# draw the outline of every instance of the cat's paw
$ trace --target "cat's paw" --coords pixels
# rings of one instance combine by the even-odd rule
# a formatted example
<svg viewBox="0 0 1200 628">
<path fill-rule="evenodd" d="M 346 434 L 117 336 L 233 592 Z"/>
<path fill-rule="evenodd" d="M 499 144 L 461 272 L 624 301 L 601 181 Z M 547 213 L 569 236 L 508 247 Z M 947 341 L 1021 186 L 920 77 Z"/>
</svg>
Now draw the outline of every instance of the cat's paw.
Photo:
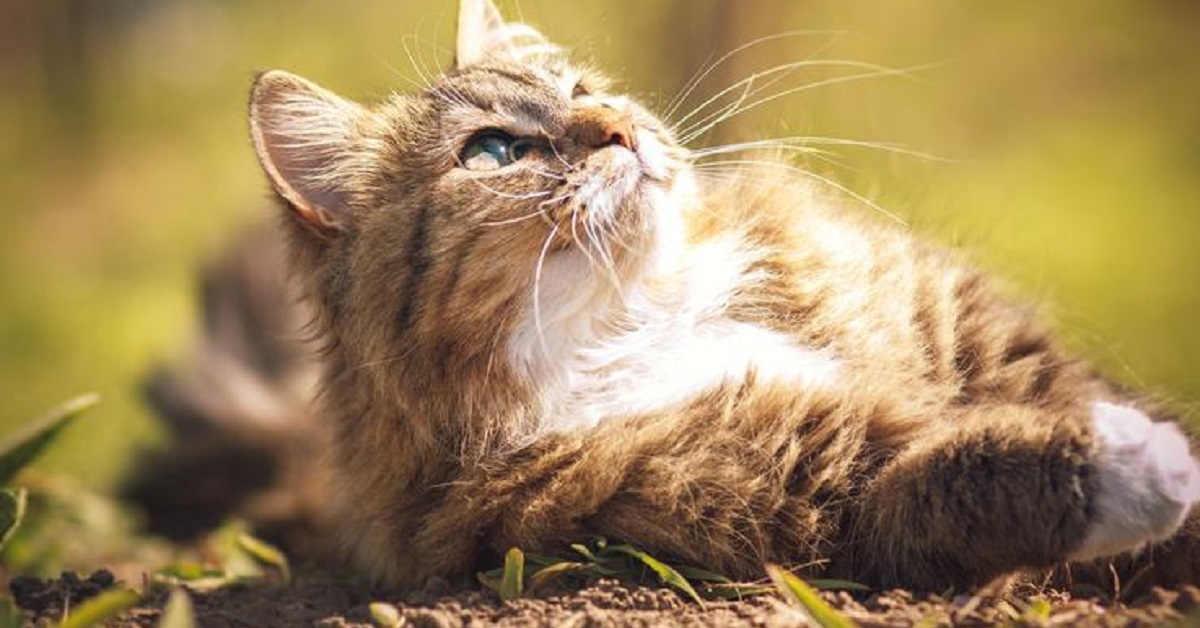
<svg viewBox="0 0 1200 628">
<path fill-rule="evenodd" d="M 1098 401 L 1092 408 L 1096 450 L 1094 461 L 1098 479 L 1094 501 L 1094 517 L 1081 546 L 1070 556 L 1075 561 L 1119 554 L 1168 537 L 1179 528 L 1192 505 L 1200 501 L 1200 462 L 1190 454 L 1188 441 L 1177 425 L 1167 422 L 1155 423 L 1137 409 Z"/>
</svg>

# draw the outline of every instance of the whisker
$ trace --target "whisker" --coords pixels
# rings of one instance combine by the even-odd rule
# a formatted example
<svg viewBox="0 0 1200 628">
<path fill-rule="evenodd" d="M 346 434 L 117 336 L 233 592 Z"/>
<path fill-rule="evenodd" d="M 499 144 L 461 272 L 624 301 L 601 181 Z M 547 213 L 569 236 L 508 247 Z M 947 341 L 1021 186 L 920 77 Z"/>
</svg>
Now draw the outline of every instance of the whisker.
<svg viewBox="0 0 1200 628">
<path fill-rule="evenodd" d="M 776 143 L 769 140 L 722 145 L 699 150 L 694 152 L 688 156 L 695 164 L 701 160 L 716 156 L 731 154 L 747 153 L 753 151 L 776 151 L 799 154 L 833 166 L 839 168 L 851 171 L 858 171 L 838 158 L 840 154 L 824 149 L 807 146 L 785 143 Z"/>
<path fill-rule="evenodd" d="M 566 181 L 566 177 L 558 173 L 537 169 L 532 167 L 528 167 L 529 171 L 544 177 L 547 178 L 558 181 Z"/>
<path fill-rule="evenodd" d="M 609 266 L 603 264 L 596 259 L 588 249 L 599 245 L 591 240 L 590 235 L 587 243 L 580 240 L 577 227 L 579 222 L 580 212 L 571 212 L 571 232 L 572 240 L 587 259 L 590 267 L 603 274 L 610 282 L 613 286 L 619 290 L 620 284 L 617 276 L 614 270 Z"/>
<path fill-rule="evenodd" d="M 576 168 L 566 160 L 558 150 L 553 141 L 547 141 L 547 145 L 550 147 L 552 152 L 555 156 L 563 165 L 566 169 L 566 172 L 573 172 Z"/>
<path fill-rule="evenodd" d="M 720 66 L 731 58 L 746 50 L 768 42 L 791 37 L 818 35 L 841 35 L 842 31 L 800 30 L 794 30 L 758 38 L 734 48 L 706 67 L 702 64 L 701 69 L 697 71 L 674 98 L 669 102 L 667 110 L 662 114 L 662 119 L 669 119 L 703 81 Z"/>
<path fill-rule="evenodd" d="M 688 157 L 694 160 L 700 160 L 712 156 L 753 151 L 774 149 L 817 156 L 821 155 L 828 156 L 835 155 L 831 151 L 797 144 L 779 143 L 769 140 L 762 140 L 722 145 L 701 149 L 692 152 Z"/>
<path fill-rule="evenodd" d="M 771 147 L 764 147 L 763 151 L 769 149 L 786 153 L 798 154 L 832 166 L 841 169 L 857 173 L 858 169 L 839 159 L 840 154 L 825 150 L 811 147 L 780 145 Z M 738 148 L 728 150 L 712 151 L 698 157 L 694 156 L 694 163 L 701 163 L 697 160 L 723 155 L 731 154 L 748 153 L 754 150 L 753 148 Z"/>
<path fill-rule="evenodd" d="M 862 62 L 843 60 L 813 60 L 807 59 L 777 65 L 757 72 L 726 87 L 705 100 L 680 119 L 673 122 L 672 127 L 677 128 L 700 113 L 706 108 L 733 92 L 742 89 L 748 89 L 761 79 L 797 69 L 813 67 L 846 67 L 856 69 L 863 69 L 880 70 L 883 66 Z"/>
<path fill-rule="evenodd" d="M 500 226 L 518 223 L 533 218 L 539 217 L 548 218 L 545 213 L 544 208 L 549 205 L 556 203 L 569 198 L 570 194 L 566 194 L 544 200 L 538 203 L 538 210 L 524 215 L 508 219 L 479 223 L 483 226 Z"/>
<path fill-rule="evenodd" d="M 428 86 L 415 80 L 407 73 L 402 71 L 394 64 L 380 55 L 375 55 L 377 62 L 381 64 L 390 72 L 395 76 L 407 82 L 412 87 L 417 90 L 426 90 Z M 395 90 L 390 90 L 393 96 L 399 97 L 401 95 Z"/>
<path fill-rule="evenodd" d="M 544 207 L 554 203 L 559 202 L 568 198 L 572 195 L 569 191 L 568 193 L 539 202 L 539 207 Z"/>
<path fill-rule="evenodd" d="M 885 76 L 897 76 L 905 78 L 912 78 L 912 73 L 941 65 L 940 63 L 935 63 L 897 69 L 869 64 L 859 64 L 864 67 L 876 67 L 873 71 L 825 79 L 789 89 L 758 99 L 731 112 L 720 114 L 718 118 L 710 116 L 690 126 L 679 134 L 682 136 L 681 143 L 686 144 L 698 138 L 722 123 L 736 116 L 783 97 L 804 92 L 821 87 Z"/>
<path fill-rule="evenodd" d="M 540 348 L 547 359 L 551 359 L 551 357 L 545 337 L 541 314 L 540 303 L 541 282 L 545 261 L 550 247 L 562 223 L 555 223 L 549 233 L 541 248 L 535 268 L 532 297 L 534 320 Z"/>
<path fill-rule="evenodd" d="M 436 43 L 436 35 L 439 31 L 436 23 L 433 25 L 434 39 L 433 43 L 426 46 L 422 45 L 422 41 L 420 34 L 434 17 L 432 16 L 425 16 L 418 23 L 413 36 L 413 42 L 416 49 L 417 56 L 422 68 L 427 76 L 433 77 L 438 76 L 441 72 L 437 63 L 437 54 L 444 51 L 440 50 Z M 434 61 L 432 70 L 426 62 L 424 52 L 426 47 L 431 48 L 434 53 Z"/>
<path fill-rule="evenodd" d="M 422 65 L 418 63 L 412 48 L 417 45 L 417 38 L 416 34 L 402 36 L 402 45 L 406 55 L 414 70 L 423 83 L 423 89 L 429 89 L 434 83 L 430 75 L 428 75 Z"/>
<path fill-rule="evenodd" d="M 701 158 L 712 155 L 766 148 L 802 149 L 806 152 L 820 153 L 830 155 L 834 153 L 810 147 L 805 144 L 813 144 L 835 146 L 846 146 L 858 148 L 867 148 L 934 161 L 948 163 L 957 163 L 957 160 L 938 156 L 933 154 L 910 149 L 899 144 L 817 136 L 792 136 L 786 137 L 714 146 L 692 151 L 690 157 Z"/>
<path fill-rule="evenodd" d="M 544 190 L 520 194 L 515 194 L 494 189 L 486 184 L 479 178 L 472 177 L 468 179 L 483 189 L 493 194 L 498 197 L 503 198 L 519 200 L 526 200 L 543 197 L 553 193 L 548 190 Z"/>
<path fill-rule="evenodd" d="M 905 227 L 909 226 L 907 222 L 895 213 L 888 210 L 872 200 L 829 178 L 790 164 L 761 160 L 728 160 L 726 161 L 707 162 L 694 166 L 698 169 L 717 167 L 740 166 L 766 167 L 783 169 L 815 180 L 839 191 L 864 204 L 899 224 Z"/>
</svg>

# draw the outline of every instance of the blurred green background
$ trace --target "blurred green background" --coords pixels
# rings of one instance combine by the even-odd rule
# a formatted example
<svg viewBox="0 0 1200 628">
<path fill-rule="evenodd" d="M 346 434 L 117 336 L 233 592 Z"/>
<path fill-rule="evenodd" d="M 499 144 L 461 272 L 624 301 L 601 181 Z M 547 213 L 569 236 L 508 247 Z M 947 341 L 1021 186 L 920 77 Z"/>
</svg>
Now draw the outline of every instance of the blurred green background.
<svg viewBox="0 0 1200 628">
<path fill-rule="evenodd" d="M 525 0 L 500 4 L 611 72 L 624 88 L 654 108 L 668 103 L 705 60 L 761 37 L 802 28 L 827 32 L 768 41 L 725 63 L 700 86 L 692 103 L 757 70 L 801 59 L 859 60 L 899 67 L 938 63 L 909 79 L 886 77 L 825 87 L 787 98 L 730 121 L 698 144 L 787 135 L 817 135 L 895 143 L 953 160 L 935 161 L 865 149 L 843 150 L 842 167 L 814 161 L 811 166 L 906 218 L 916 230 L 975 251 L 977 259 L 1047 304 L 1068 340 L 1117 376 L 1188 403 L 1200 399 L 1200 332 L 1200 45 L 1200 4 L 1190 0 L 983 3 L 952 0 L 614 0 Z M 240 227 L 267 218 L 266 190 L 247 141 L 244 106 L 248 84 L 256 69 L 289 68 L 353 98 L 373 99 L 418 80 L 404 43 L 427 69 L 446 65 L 450 55 L 454 7 L 449 0 L 103 0 L 0 0 L 0 432 L 5 432 L 64 398 L 91 389 L 106 399 L 57 446 L 45 465 L 74 473 L 96 488 L 111 484 L 138 446 L 159 437 L 137 394 L 138 378 L 154 364 L 185 352 L 193 326 L 193 270 Z M 836 75 L 836 71 L 794 72 L 777 87 L 784 88 Z"/>
</svg>

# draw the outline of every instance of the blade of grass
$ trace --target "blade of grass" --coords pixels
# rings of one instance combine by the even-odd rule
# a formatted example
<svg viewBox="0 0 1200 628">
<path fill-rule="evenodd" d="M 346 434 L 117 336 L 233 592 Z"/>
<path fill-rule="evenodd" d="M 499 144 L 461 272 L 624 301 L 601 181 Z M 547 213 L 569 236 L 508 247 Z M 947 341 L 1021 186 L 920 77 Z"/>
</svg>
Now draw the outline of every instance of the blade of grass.
<svg viewBox="0 0 1200 628">
<path fill-rule="evenodd" d="M 171 594 L 156 628 L 196 628 L 197 622 L 191 600 L 188 594 L 181 589 L 175 589 Z"/>
<path fill-rule="evenodd" d="M 526 553 L 524 555 L 528 571 L 528 566 L 545 567 L 564 562 L 571 562 L 566 559 L 554 556 L 550 556 L 538 554 Z"/>
<path fill-rule="evenodd" d="M 88 394 L 73 399 L 59 406 L 46 415 L 34 421 L 0 445 L 0 485 L 6 485 L 46 447 L 75 418 L 98 403 L 99 399 L 98 395 Z"/>
<path fill-rule="evenodd" d="M 241 533 L 237 539 L 238 547 L 245 551 L 249 556 L 262 565 L 278 569 L 285 582 L 290 581 L 290 570 L 287 558 L 282 552 L 273 546 L 247 533 Z"/>
<path fill-rule="evenodd" d="M 477 579 L 483 586 L 499 595 L 502 578 L 502 569 L 499 569 L 486 572 L 476 572 Z"/>
<path fill-rule="evenodd" d="M 799 606 L 814 623 L 823 628 L 854 628 L 856 624 L 827 604 L 814 589 L 805 584 L 800 578 L 778 566 L 769 563 L 766 567 L 766 572 L 780 593 L 785 599 Z"/>
<path fill-rule="evenodd" d="M 723 583 L 728 584 L 733 582 L 730 579 L 723 575 L 711 571 L 689 566 L 674 566 L 675 570 L 681 575 L 690 581 L 708 582 L 715 583 Z"/>
<path fill-rule="evenodd" d="M 688 580 L 672 567 L 656 559 L 643 551 L 628 545 L 616 545 L 607 547 L 608 551 L 620 553 L 633 557 L 657 574 L 661 581 L 682 591 L 703 607 L 705 603 Z"/>
<path fill-rule="evenodd" d="M 217 568 L 208 568 L 201 564 L 193 562 L 180 561 L 158 569 L 154 574 L 187 582 L 211 578 L 224 578 L 228 576 L 224 570 Z"/>
<path fill-rule="evenodd" d="M 1050 619 L 1053 609 L 1052 604 L 1044 598 L 1039 597 L 1029 600 L 1021 617 L 1021 622 L 1033 625 L 1038 625 L 1043 624 Z"/>
<path fill-rule="evenodd" d="M 505 561 L 503 573 L 499 589 L 499 596 L 503 602 L 517 599 L 522 596 L 524 573 L 524 556 L 519 548 L 514 547 L 509 549 L 505 556 Z"/>
<path fill-rule="evenodd" d="M 545 567 L 538 570 L 531 575 L 529 582 L 529 589 L 534 589 L 550 581 L 569 574 L 596 573 L 595 565 L 587 563 L 571 562 L 560 562 Z"/>
<path fill-rule="evenodd" d="M 25 515 L 27 493 L 25 489 L 1 489 L 0 494 L 0 550 L 6 545 L 18 528 Z"/>
<path fill-rule="evenodd" d="M 806 581 L 809 586 L 821 591 L 871 591 L 870 587 L 856 582 L 844 580 L 832 579 L 808 579 Z"/>
<path fill-rule="evenodd" d="M 583 556 L 588 560 L 594 563 L 598 563 L 599 561 L 598 557 L 588 548 L 582 544 L 577 543 L 569 545 L 571 548 Z"/>
<path fill-rule="evenodd" d="M 748 583 L 713 583 L 701 582 L 700 586 L 703 593 L 710 597 L 726 600 L 742 600 L 746 598 L 772 593 L 777 590 L 771 585 Z"/>
<path fill-rule="evenodd" d="M 114 589 L 102 593 L 88 600 L 77 607 L 59 624 L 59 628 L 85 628 L 100 625 L 107 621 L 116 617 L 126 610 L 136 605 L 142 597 L 134 591 L 126 589 Z"/>
</svg>

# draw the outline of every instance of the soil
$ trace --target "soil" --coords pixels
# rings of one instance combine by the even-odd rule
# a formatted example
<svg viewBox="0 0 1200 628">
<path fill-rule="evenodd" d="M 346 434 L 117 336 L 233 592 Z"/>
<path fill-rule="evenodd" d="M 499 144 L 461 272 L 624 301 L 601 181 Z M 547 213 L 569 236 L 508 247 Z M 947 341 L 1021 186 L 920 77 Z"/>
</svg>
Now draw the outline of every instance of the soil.
<svg viewBox="0 0 1200 628">
<path fill-rule="evenodd" d="M 373 626 L 370 605 L 375 602 L 390 602 L 398 612 L 401 626 L 416 628 L 453 628 L 469 626 L 746 626 L 779 627 L 811 625 L 802 611 L 768 594 L 740 601 L 710 601 L 701 606 L 669 591 L 600 579 L 579 590 L 548 590 L 513 602 L 500 602 L 492 592 L 475 590 L 453 592 L 443 583 L 434 583 L 424 591 L 404 594 L 372 592 L 366 587 L 337 580 L 327 574 L 307 572 L 288 585 L 260 583 L 238 584 L 207 593 L 191 592 L 199 626 L 222 628 L 314 626 L 326 627 Z M 1158 589 L 1127 605 L 1098 597 L 1076 598 L 1056 592 L 961 595 L 946 599 L 935 596 L 915 596 L 907 591 L 855 594 L 844 592 L 822 592 L 828 602 L 861 626 L 1020 625 L 1115 626 L 1200 625 L 1200 588 L 1187 586 L 1173 591 Z M 107 584 L 110 574 L 101 571 L 86 578 L 69 573 L 58 579 L 38 581 L 26 578 L 13 586 L 23 593 L 17 597 L 32 625 L 46 625 L 61 618 L 62 596 L 79 591 L 80 583 Z M 167 597 L 162 591 L 110 624 L 116 626 L 156 626 Z"/>
</svg>

